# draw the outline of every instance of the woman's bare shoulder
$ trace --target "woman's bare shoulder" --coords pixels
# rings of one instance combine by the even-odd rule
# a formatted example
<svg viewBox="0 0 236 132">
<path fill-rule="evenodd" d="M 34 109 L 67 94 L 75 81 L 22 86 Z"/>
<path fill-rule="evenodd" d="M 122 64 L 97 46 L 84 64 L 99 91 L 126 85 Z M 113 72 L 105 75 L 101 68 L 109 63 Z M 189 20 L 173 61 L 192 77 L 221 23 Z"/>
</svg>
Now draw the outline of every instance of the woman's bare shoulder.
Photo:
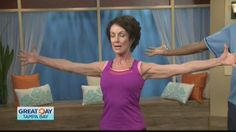
<svg viewBox="0 0 236 132">
<path fill-rule="evenodd" d="M 97 65 L 95 66 L 100 68 L 98 69 L 101 69 L 103 72 L 103 70 L 107 64 L 109 62 L 107 61 L 96 61 L 98 62 L 93 62 L 94 65 Z"/>
</svg>

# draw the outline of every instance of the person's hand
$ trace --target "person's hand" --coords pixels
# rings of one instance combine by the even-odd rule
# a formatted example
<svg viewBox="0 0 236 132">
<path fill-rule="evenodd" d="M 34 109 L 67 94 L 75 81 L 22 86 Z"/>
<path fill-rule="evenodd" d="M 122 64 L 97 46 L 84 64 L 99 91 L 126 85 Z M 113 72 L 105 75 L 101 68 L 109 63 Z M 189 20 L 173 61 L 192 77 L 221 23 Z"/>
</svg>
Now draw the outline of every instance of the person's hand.
<svg viewBox="0 0 236 132">
<path fill-rule="evenodd" d="M 224 51 L 224 53 L 220 56 L 219 60 L 220 59 L 222 64 L 225 65 L 230 65 L 234 67 L 236 67 L 236 53 L 233 54 L 229 53 L 227 45 L 225 43 L 224 48 L 225 46 Z"/>
<path fill-rule="evenodd" d="M 23 62 L 20 64 L 24 65 L 37 63 L 37 57 L 38 55 L 35 48 L 34 49 L 33 47 L 32 52 L 20 51 L 19 55 L 17 56 L 19 57 L 21 62 Z"/>
<path fill-rule="evenodd" d="M 169 49 L 165 46 L 167 45 L 163 45 L 161 46 L 156 48 L 154 47 L 148 48 L 145 52 L 146 55 L 149 56 L 159 55 L 163 55 L 164 54 L 166 50 L 167 50 Z"/>
</svg>

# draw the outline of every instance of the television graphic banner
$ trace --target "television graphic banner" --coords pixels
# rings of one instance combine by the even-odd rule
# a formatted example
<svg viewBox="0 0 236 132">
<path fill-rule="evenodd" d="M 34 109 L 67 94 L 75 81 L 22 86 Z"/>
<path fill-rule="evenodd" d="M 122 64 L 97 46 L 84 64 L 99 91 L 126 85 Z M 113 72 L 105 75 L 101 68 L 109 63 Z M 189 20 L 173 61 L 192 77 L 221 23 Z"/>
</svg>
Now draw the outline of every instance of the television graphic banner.
<svg viewBox="0 0 236 132">
<path fill-rule="evenodd" d="M 17 107 L 17 120 L 54 120 L 54 107 Z"/>
</svg>

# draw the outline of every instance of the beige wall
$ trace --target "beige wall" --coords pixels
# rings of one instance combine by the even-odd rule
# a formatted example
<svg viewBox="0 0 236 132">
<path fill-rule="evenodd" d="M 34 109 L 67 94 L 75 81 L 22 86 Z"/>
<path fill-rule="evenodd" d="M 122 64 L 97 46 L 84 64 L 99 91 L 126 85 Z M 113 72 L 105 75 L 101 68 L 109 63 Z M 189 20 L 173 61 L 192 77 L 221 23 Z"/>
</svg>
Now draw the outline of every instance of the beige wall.
<svg viewBox="0 0 236 132">
<path fill-rule="evenodd" d="M 210 73 L 209 85 L 210 89 L 210 115 L 213 116 L 219 116 L 226 117 L 227 115 L 228 106 L 227 101 L 229 95 L 230 87 L 230 80 L 231 76 L 229 75 L 225 75 L 225 68 L 224 66 L 220 66 L 212 69 L 209 71 Z M 230 4 L 232 0 L 211 0 L 210 13 L 210 19 L 211 23 L 210 24 L 210 28 L 211 34 L 216 32 L 218 31 L 230 23 L 235 22 L 235 20 L 231 20 L 230 18 L 231 8 L 231 4 Z"/>
<path fill-rule="evenodd" d="M 228 108 L 227 101 L 228 97 L 230 88 L 230 76 L 225 76 L 224 73 L 224 67 L 222 66 L 218 67 L 217 67 L 210 70 L 210 79 L 209 83 L 210 91 L 210 115 L 213 116 L 221 116 L 226 117 L 227 115 L 227 106 Z"/>
<path fill-rule="evenodd" d="M 225 11 L 224 13 L 225 8 L 224 3 L 225 5 L 225 1 L 223 0 L 211 0 L 210 7 L 210 32 L 211 34 L 218 31 L 223 27 L 224 27 L 225 15 Z"/>
</svg>

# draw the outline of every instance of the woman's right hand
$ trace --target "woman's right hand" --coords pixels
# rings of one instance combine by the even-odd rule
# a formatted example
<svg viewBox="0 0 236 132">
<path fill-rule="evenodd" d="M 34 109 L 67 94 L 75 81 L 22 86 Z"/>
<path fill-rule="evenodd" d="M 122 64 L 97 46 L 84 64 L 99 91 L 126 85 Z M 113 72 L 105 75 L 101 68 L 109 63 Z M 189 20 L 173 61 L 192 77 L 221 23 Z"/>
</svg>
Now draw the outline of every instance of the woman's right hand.
<svg viewBox="0 0 236 132">
<path fill-rule="evenodd" d="M 32 64 L 37 63 L 37 59 L 38 55 L 35 48 L 34 49 L 33 47 L 32 52 L 20 51 L 19 55 L 17 56 L 19 57 L 21 62 L 22 62 L 22 65 Z"/>
<path fill-rule="evenodd" d="M 167 45 L 161 45 L 161 46 L 156 48 L 154 47 L 148 48 L 145 52 L 146 55 L 149 56 L 159 55 L 163 55 L 164 54 L 166 50 L 167 50 L 169 49 L 165 46 Z"/>
</svg>

